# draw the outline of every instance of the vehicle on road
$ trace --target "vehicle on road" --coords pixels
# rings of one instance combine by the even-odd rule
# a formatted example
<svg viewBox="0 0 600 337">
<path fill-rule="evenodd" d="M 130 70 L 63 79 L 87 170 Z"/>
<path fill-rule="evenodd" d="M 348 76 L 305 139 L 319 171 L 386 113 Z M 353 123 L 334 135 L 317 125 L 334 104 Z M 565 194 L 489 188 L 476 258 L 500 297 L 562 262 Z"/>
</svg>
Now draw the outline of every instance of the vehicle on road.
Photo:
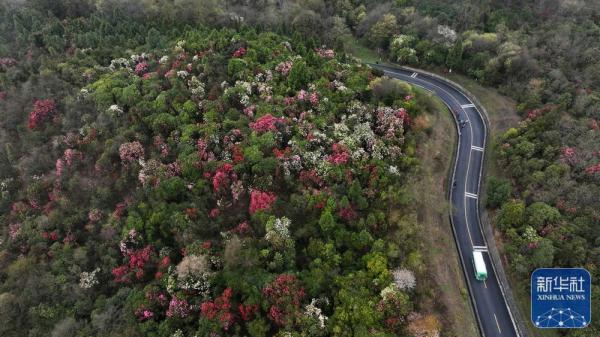
<svg viewBox="0 0 600 337">
<path fill-rule="evenodd" d="M 483 255 L 481 251 L 473 251 L 473 261 L 475 272 L 475 276 L 477 280 L 482 281 L 486 280 L 487 278 L 487 271 L 484 259 L 483 260 Z"/>
</svg>

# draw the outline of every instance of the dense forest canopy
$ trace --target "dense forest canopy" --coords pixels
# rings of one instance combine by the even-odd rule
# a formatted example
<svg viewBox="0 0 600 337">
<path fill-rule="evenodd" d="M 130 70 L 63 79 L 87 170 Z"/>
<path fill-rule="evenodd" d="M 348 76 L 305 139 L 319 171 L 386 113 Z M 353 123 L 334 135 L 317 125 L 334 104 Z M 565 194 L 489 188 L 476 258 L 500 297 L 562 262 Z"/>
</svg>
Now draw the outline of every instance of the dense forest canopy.
<svg viewBox="0 0 600 337">
<path fill-rule="evenodd" d="M 49 6 L 2 8 L 2 35 L 5 40 L 0 77 L 2 92 L 2 237 L 0 260 L 0 307 L 2 336 L 84 336 L 331 335 L 368 334 L 390 336 L 440 330 L 438 319 L 417 305 L 431 292 L 416 281 L 425 272 L 416 235 L 416 220 L 404 184 L 415 175 L 414 134 L 424 130 L 410 125 L 429 107 L 428 99 L 404 84 L 386 78 L 343 54 L 299 37 L 291 38 L 246 27 L 213 29 L 176 24 L 160 15 L 137 22 L 102 7 L 91 15 L 81 16 L 87 9 L 66 2 Z"/>
<path fill-rule="evenodd" d="M 249 1 L 185 0 L 16 0 L 0 2 L 0 313 L 2 336 L 137 335 L 285 335 L 420 335 L 440 331 L 439 320 L 420 304 L 435 293 L 419 281 L 427 277 L 415 232 L 419 229 L 405 181 L 418 178 L 418 162 L 414 155 L 421 114 L 429 110 L 429 99 L 348 57 L 344 51 L 357 41 L 376 51 L 381 60 L 442 71 L 461 72 L 517 100 L 522 121 L 493 141 L 493 152 L 502 173 L 488 180 L 486 201 L 501 236 L 516 290 L 528 291 L 528 276 L 534 268 L 548 266 L 584 266 L 592 273 L 595 285 L 593 311 L 600 311 L 600 147 L 600 3 L 594 0 L 462 1 L 420 0 Z M 568 333 L 572 336 L 598 336 L 598 319 L 592 328 Z"/>
</svg>

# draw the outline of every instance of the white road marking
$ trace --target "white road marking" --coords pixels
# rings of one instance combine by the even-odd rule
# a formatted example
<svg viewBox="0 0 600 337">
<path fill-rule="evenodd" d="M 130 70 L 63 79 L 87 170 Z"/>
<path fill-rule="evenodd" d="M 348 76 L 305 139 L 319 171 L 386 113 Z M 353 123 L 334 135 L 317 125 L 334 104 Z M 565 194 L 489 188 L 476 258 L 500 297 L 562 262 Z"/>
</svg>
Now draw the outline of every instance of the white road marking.
<svg viewBox="0 0 600 337">
<path fill-rule="evenodd" d="M 477 195 L 472 193 L 466 192 L 465 191 L 465 196 L 470 198 L 477 199 Z"/>
<path fill-rule="evenodd" d="M 476 251 L 487 252 L 487 246 L 473 246 L 473 250 Z"/>
<path fill-rule="evenodd" d="M 477 147 L 479 146 L 472 145 L 471 148 L 473 150 L 479 151 L 482 152 L 485 150 L 481 147 Z"/>
<path fill-rule="evenodd" d="M 413 73 L 411 76 L 412 78 L 416 78 L 418 75 L 418 73 L 414 72 Z"/>
<path fill-rule="evenodd" d="M 487 285 L 485 280 L 483 280 L 484 287 L 487 289 Z"/>
<path fill-rule="evenodd" d="M 473 104 L 464 104 L 466 105 L 461 105 L 461 108 L 465 109 L 466 108 L 473 108 L 476 106 Z"/>
<path fill-rule="evenodd" d="M 499 322 L 498 322 L 496 314 L 494 313 L 495 322 L 496 322 L 499 333 L 501 334 L 502 332 L 500 328 Z"/>
</svg>

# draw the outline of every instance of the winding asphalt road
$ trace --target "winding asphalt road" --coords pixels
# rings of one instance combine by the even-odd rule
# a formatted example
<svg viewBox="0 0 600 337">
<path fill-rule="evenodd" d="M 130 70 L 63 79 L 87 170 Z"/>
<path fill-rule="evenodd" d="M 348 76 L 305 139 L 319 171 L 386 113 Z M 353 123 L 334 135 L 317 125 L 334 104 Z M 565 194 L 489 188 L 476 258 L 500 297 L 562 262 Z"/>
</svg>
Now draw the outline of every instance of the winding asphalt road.
<svg viewBox="0 0 600 337">
<path fill-rule="evenodd" d="M 384 71 L 386 75 L 405 81 L 423 88 L 437 95 L 450 109 L 453 113 L 459 133 L 458 148 L 453 175 L 455 185 L 450 193 L 450 199 L 453 206 L 451 217 L 454 232 L 465 275 L 481 333 L 485 337 L 516 337 L 520 336 L 498 280 L 495 271 L 501 270 L 502 266 L 492 266 L 492 262 L 487 252 L 487 243 L 482 231 L 479 213 L 478 202 L 486 142 L 487 132 L 485 121 L 475 105 L 460 89 L 447 82 L 423 73 L 402 69 L 391 68 L 377 65 L 371 65 Z M 474 267 L 472 261 L 473 250 L 482 250 L 488 273 L 487 281 L 476 281 Z"/>
</svg>

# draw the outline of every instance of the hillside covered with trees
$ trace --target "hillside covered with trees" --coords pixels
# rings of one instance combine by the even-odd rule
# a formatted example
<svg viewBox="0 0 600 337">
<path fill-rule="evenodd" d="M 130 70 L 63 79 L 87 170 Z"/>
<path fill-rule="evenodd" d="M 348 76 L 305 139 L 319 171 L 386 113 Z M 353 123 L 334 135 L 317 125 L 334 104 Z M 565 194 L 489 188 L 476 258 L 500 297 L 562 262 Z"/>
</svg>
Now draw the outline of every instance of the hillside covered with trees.
<svg viewBox="0 0 600 337">
<path fill-rule="evenodd" d="M 335 335 L 414 336 L 439 333 L 441 326 L 430 308 L 420 308 L 423 298 L 432 297 L 432 290 L 418 282 L 426 275 L 417 238 L 417 225 L 405 185 L 416 173 L 415 134 L 424 131 L 418 117 L 428 108 L 428 100 L 406 85 L 390 80 L 341 53 L 300 37 L 292 38 L 247 27 L 227 28 L 192 27 L 161 16 L 132 20 L 124 12 L 99 10 L 84 16 L 85 10 L 65 1 L 59 9 L 42 7 L 39 2 L 26 6 L 0 6 L 1 65 L 0 72 L 1 168 L 0 315 L 2 336 L 315 336 Z"/>
<path fill-rule="evenodd" d="M 529 275 L 536 267 L 583 266 L 593 274 L 593 312 L 600 312 L 600 57 L 600 4 L 594 0 L 461 1 L 423 0 L 307 0 L 159 0 L 125 1 L 17 0 L 0 2 L 0 318 L 1 336 L 211 335 L 396 335 L 419 336 L 440 331 L 440 323 L 422 303 L 436 293 L 422 281 L 427 278 L 417 236 L 418 228 L 406 183 L 418 178 L 416 134 L 423 131 L 422 114 L 430 108 L 427 98 L 363 65 L 343 52 L 360 43 L 375 51 L 380 60 L 446 72 L 460 72 L 517 100 L 521 122 L 493 141 L 495 164 L 501 173 L 487 182 L 487 201 L 516 289 L 526 295 Z M 567 333 L 571 336 L 598 337 L 599 320 L 592 320 L 592 328 Z"/>
</svg>

